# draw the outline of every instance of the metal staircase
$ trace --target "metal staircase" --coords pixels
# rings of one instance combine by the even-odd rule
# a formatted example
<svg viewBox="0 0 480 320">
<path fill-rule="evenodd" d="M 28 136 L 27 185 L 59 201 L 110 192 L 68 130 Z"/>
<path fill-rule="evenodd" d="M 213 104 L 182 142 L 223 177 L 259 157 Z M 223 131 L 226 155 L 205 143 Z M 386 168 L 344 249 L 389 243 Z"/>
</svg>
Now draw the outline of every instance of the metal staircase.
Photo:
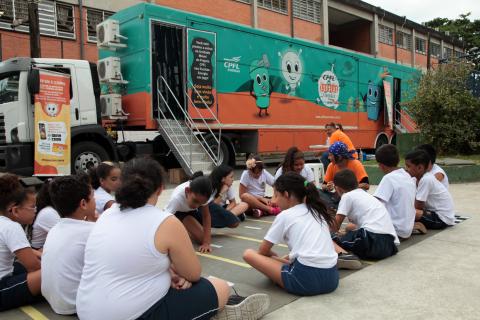
<svg viewBox="0 0 480 320">
<path fill-rule="evenodd" d="M 159 131 L 162 136 L 180 164 L 187 174 L 190 175 L 197 171 L 202 171 L 208 175 L 219 162 L 219 158 L 221 135 L 221 129 L 217 132 L 213 132 L 205 118 L 197 108 L 192 108 L 197 111 L 199 120 L 204 122 L 202 127 L 207 129 L 202 131 L 197 124 L 180 103 L 163 76 L 157 77 L 157 98 Z M 175 100 L 175 110 L 180 110 L 185 119 L 179 119 L 176 114 L 168 103 L 166 98 L 160 90 L 162 82 L 168 92 Z M 212 117 L 216 123 L 220 124 L 218 119 L 205 102 L 194 86 L 190 83 L 191 88 L 196 91 L 197 95 L 202 99 L 202 102 L 210 112 Z M 193 102 L 186 91 L 186 97 L 193 106 Z M 163 101 L 164 109 L 160 106 Z"/>
<path fill-rule="evenodd" d="M 410 133 L 415 132 L 417 131 L 417 127 L 411 115 L 404 109 L 395 108 L 395 113 L 394 128 L 397 133 Z"/>
</svg>

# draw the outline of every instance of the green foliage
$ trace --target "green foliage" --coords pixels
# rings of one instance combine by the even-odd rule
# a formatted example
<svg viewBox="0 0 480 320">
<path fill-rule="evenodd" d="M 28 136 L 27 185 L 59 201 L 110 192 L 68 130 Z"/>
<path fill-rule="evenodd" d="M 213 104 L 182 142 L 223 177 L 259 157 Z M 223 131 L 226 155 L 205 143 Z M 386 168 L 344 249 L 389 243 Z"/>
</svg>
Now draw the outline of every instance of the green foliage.
<svg viewBox="0 0 480 320">
<path fill-rule="evenodd" d="M 473 68 L 472 64 L 455 60 L 447 64 L 440 64 L 435 70 L 431 70 L 422 76 L 418 84 L 415 97 L 408 104 L 408 108 L 419 128 L 424 140 L 430 142 L 442 153 L 470 153 L 479 147 L 480 133 L 480 100 L 472 95 L 466 84 L 468 78 Z"/>
<path fill-rule="evenodd" d="M 439 28 L 440 31 L 449 31 L 451 35 L 458 38 L 461 37 L 467 44 L 467 49 L 475 47 L 480 47 L 480 19 L 478 19 L 471 21 L 469 17 L 471 13 L 469 12 L 465 14 L 461 14 L 458 18 L 454 20 L 450 20 L 446 18 L 436 18 L 432 20 L 425 23 L 426 26 L 433 28 Z"/>
</svg>

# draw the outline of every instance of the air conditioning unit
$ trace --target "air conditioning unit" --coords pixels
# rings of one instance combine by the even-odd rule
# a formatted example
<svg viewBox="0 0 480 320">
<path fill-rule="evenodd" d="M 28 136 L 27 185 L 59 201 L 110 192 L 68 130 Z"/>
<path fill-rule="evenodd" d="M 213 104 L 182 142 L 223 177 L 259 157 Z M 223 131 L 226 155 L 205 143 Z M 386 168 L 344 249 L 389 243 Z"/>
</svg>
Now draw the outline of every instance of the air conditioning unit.
<svg viewBox="0 0 480 320">
<path fill-rule="evenodd" d="M 97 25 L 96 29 L 97 33 L 97 47 L 109 49 L 113 48 L 126 47 L 126 44 L 121 43 L 121 39 L 128 39 L 125 37 L 120 35 L 120 29 L 119 22 L 116 20 L 108 19 Z"/>
<path fill-rule="evenodd" d="M 101 95 L 100 100 L 101 112 L 101 116 L 104 117 L 121 117 L 125 115 L 122 109 L 122 103 L 121 105 L 122 96 L 119 94 L 108 94 L 106 95 Z"/>
<path fill-rule="evenodd" d="M 119 81 L 122 80 L 121 67 L 120 58 L 116 57 L 107 57 L 109 58 L 102 59 L 98 61 L 98 73 L 100 81 L 103 82 L 115 80 Z"/>
</svg>

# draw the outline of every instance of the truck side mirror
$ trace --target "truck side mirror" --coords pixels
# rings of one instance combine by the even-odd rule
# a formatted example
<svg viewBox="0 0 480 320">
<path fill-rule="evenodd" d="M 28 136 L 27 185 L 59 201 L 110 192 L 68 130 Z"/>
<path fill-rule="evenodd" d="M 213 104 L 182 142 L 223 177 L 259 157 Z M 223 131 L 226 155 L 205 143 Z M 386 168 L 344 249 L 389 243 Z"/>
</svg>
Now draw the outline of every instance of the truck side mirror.
<svg viewBox="0 0 480 320">
<path fill-rule="evenodd" d="M 28 74 L 27 83 L 27 84 L 31 99 L 31 102 L 33 105 L 34 101 L 34 95 L 39 93 L 40 91 L 40 78 L 39 71 L 40 70 L 31 68 Z"/>
</svg>

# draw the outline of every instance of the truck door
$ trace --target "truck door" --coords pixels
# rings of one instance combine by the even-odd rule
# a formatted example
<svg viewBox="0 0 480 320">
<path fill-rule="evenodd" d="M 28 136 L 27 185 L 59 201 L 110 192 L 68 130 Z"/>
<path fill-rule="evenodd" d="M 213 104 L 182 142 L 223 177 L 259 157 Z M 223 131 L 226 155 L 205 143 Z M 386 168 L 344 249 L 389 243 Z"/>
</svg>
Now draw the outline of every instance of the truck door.
<svg viewBox="0 0 480 320">
<path fill-rule="evenodd" d="M 185 118 L 184 112 L 186 112 L 185 95 L 185 89 L 184 46 L 184 28 L 179 26 L 169 25 L 158 22 L 153 22 L 151 35 L 152 65 L 152 81 L 153 113 L 154 120 L 160 115 L 168 119 L 174 119 L 181 120 Z"/>
</svg>

